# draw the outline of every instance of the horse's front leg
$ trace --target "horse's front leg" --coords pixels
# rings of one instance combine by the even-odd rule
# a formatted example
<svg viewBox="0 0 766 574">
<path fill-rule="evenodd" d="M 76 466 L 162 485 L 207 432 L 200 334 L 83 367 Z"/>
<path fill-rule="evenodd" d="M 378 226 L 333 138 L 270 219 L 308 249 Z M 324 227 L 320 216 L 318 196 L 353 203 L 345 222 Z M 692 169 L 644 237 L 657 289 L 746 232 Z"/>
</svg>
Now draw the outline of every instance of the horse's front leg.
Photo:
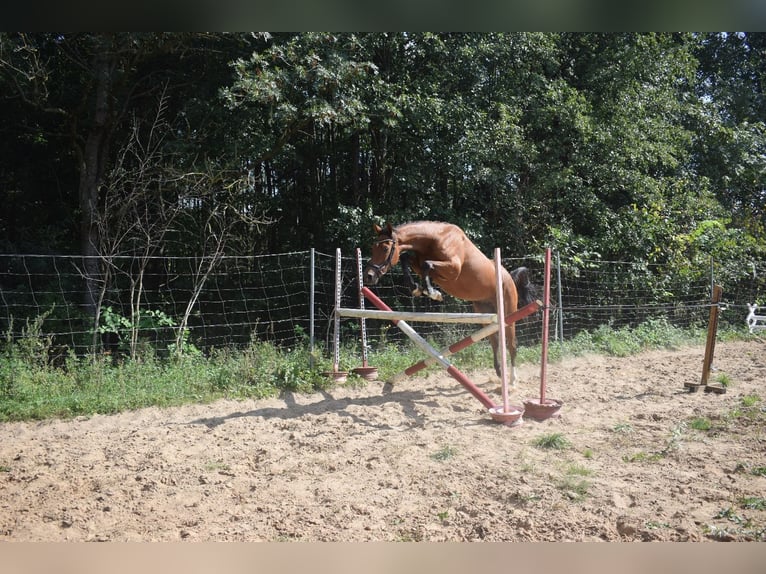
<svg viewBox="0 0 766 574">
<path fill-rule="evenodd" d="M 423 293 L 419 283 L 413 278 L 412 269 L 411 253 L 407 252 L 403 252 L 400 256 L 400 260 L 407 284 L 410 289 L 412 296 L 421 296 Z"/>
</svg>

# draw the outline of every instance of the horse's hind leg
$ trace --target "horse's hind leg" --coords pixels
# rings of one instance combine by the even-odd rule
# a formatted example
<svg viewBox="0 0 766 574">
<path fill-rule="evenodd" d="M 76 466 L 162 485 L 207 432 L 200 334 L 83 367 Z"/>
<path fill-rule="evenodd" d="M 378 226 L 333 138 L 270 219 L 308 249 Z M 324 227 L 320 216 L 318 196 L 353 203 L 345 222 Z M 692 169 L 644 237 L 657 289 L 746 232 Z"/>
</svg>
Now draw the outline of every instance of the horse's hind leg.
<svg viewBox="0 0 766 574">
<path fill-rule="evenodd" d="M 493 352 L 494 364 L 494 368 L 498 378 L 501 378 L 501 369 L 499 347 L 499 337 L 497 332 L 496 332 L 489 336 L 489 341 Z M 474 311 L 478 313 L 496 313 L 496 308 L 495 304 L 485 301 L 478 301 L 473 303 Z"/>
<path fill-rule="evenodd" d="M 516 365 L 516 356 L 517 350 L 515 332 L 515 325 L 506 325 L 506 344 L 511 365 L 509 380 L 510 386 L 515 387 L 516 383 L 518 379 Z M 494 363 L 494 367 L 497 377 L 502 379 L 501 358 L 501 353 L 499 353 L 499 336 L 497 332 L 489 336 L 489 341 L 493 351 Z M 496 313 L 496 308 L 495 304 L 488 302 L 474 302 L 474 310 L 479 313 Z"/>
<path fill-rule="evenodd" d="M 436 269 L 437 263 L 433 261 L 427 260 L 422 265 L 421 269 L 425 284 L 428 297 L 436 301 L 443 301 L 443 294 L 432 286 L 430 276 L 432 272 Z"/>
<path fill-rule="evenodd" d="M 515 387 L 518 377 L 516 365 L 517 345 L 515 333 L 515 324 L 506 326 L 506 341 L 508 349 L 511 366 L 510 379 L 509 383 L 511 387 Z"/>
</svg>

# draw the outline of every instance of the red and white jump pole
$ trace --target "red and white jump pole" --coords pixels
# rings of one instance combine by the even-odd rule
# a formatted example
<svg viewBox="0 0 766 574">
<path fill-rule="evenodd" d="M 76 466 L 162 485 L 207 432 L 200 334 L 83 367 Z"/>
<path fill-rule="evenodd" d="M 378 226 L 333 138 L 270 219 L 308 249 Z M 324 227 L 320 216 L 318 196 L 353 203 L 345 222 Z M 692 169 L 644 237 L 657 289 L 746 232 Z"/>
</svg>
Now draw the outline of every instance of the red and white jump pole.
<svg viewBox="0 0 766 574">
<path fill-rule="evenodd" d="M 545 255 L 545 267 L 543 313 L 541 352 L 540 385 L 540 392 L 539 399 L 529 399 L 524 401 L 525 414 L 531 418 L 542 420 L 552 417 L 557 417 L 562 404 L 561 400 L 547 398 L 547 362 L 549 331 L 550 299 L 551 250 L 548 246 Z"/>
<path fill-rule="evenodd" d="M 492 400 L 467 377 L 415 331 L 406 321 L 398 319 L 392 319 L 392 321 L 397 327 L 423 350 L 434 358 L 454 378 L 464 387 L 488 409 L 493 409 L 497 407 Z M 376 308 L 385 311 L 392 311 L 382 300 L 365 286 L 361 288 L 364 295 Z"/>
<path fill-rule="evenodd" d="M 495 324 L 491 324 L 479 330 L 459 341 L 442 350 L 440 354 L 446 357 L 456 353 L 493 334 L 499 329 L 499 325 Z M 530 303 L 524 307 L 505 317 L 505 324 L 509 325 L 537 312 L 543 305 L 542 301 L 537 300 Z M 410 376 L 437 362 L 433 357 L 429 357 L 407 368 L 402 374 Z"/>
<path fill-rule="evenodd" d="M 507 364 L 506 331 L 504 324 L 500 324 L 498 332 L 498 348 L 500 355 L 500 372 L 503 406 L 503 413 L 509 413 L 508 381 Z M 498 319 L 498 323 L 502 323 L 499 319 L 505 316 L 502 275 L 501 270 L 500 249 L 495 247 L 494 256 L 494 262 L 496 278 L 496 310 Z"/>
<path fill-rule="evenodd" d="M 336 248 L 336 255 L 335 286 L 334 331 L 333 366 L 333 371 L 324 371 L 324 375 L 332 378 L 337 382 L 344 382 L 347 377 L 347 372 L 340 370 L 340 315 L 339 311 L 341 303 L 341 269 L 342 261 L 340 248 Z"/>
<path fill-rule="evenodd" d="M 362 354 L 362 366 L 352 369 L 353 372 L 367 380 L 373 380 L 377 379 L 377 368 L 368 365 L 368 349 L 366 333 L 366 319 L 363 315 L 360 319 Z M 359 306 L 360 310 L 364 311 L 365 305 L 365 298 L 362 291 L 363 281 L 362 261 L 361 248 L 356 248 L 357 275 Z"/>
</svg>

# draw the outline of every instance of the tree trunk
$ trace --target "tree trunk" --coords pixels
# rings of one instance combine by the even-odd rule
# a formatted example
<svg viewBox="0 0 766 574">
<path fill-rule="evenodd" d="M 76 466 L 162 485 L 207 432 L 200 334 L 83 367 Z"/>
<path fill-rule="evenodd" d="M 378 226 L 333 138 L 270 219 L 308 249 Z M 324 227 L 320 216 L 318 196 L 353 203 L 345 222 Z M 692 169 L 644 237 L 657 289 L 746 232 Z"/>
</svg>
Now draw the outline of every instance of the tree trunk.
<svg viewBox="0 0 766 574">
<path fill-rule="evenodd" d="M 95 316 L 98 298 L 100 273 L 98 219 L 98 203 L 100 188 L 103 181 L 109 149 L 111 122 L 110 98 L 112 90 L 112 76 L 114 65 L 108 54 L 103 53 L 95 55 L 94 68 L 96 79 L 95 107 L 92 124 L 88 133 L 81 157 L 79 188 L 79 202 L 81 222 L 81 252 L 85 277 L 84 309 L 90 316 Z"/>
</svg>

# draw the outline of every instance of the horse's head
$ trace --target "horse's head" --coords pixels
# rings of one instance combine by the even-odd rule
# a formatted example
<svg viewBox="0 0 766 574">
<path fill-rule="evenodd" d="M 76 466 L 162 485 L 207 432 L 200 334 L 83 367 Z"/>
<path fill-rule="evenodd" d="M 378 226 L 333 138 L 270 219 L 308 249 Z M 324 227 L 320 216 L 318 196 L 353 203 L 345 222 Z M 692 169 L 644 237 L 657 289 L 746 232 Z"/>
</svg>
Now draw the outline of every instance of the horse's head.
<svg viewBox="0 0 766 574">
<path fill-rule="evenodd" d="M 375 285 L 379 280 L 390 268 L 398 263 L 399 259 L 399 251 L 394 230 L 390 224 L 386 223 L 385 229 L 376 224 L 373 227 L 377 237 L 372 246 L 372 256 L 365 269 L 364 274 L 364 283 L 368 285 Z"/>
</svg>

